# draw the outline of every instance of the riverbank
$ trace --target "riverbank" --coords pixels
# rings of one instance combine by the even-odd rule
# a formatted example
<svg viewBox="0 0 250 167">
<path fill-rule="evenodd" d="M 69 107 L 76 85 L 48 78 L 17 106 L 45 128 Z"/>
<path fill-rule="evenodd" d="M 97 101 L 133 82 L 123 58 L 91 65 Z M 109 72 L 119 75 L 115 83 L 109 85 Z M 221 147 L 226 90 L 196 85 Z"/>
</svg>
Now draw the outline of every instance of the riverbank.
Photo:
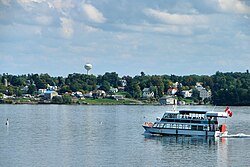
<svg viewBox="0 0 250 167">
<path fill-rule="evenodd" d="M 21 98 L 23 99 L 8 99 L 0 100 L 0 104 L 59 104 L 78 105 L 159 105 L 159 102 L 146 100 L 140 100 L 125 98 L 121 100 L 109 99 L 110 98 L 95 99 L 89 98 L 91 99 L 83 99 L 85 100 L 77 99 L 73 99 L 71 102 L 67 103 L 63 103 L 55 102 L 47 100 L 41 100 L 27 99 Z"/>
</svg>

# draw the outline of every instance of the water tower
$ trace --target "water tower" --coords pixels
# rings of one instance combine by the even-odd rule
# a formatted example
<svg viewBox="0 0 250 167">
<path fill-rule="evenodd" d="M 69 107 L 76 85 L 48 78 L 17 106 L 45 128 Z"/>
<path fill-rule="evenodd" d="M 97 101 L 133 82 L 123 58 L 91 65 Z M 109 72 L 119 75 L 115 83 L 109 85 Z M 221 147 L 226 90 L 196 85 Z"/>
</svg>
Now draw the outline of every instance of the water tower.
<svg viewBox="0 0 250 167">
<path fill-rule="evenodd" d="M 89 70 L 93 69 L 92 68 L 92 64 L 88 63 L 87 64 L 86 63 L 84 67 L 87 71 L 87 76 L 89 74 Z"/>
</svg>

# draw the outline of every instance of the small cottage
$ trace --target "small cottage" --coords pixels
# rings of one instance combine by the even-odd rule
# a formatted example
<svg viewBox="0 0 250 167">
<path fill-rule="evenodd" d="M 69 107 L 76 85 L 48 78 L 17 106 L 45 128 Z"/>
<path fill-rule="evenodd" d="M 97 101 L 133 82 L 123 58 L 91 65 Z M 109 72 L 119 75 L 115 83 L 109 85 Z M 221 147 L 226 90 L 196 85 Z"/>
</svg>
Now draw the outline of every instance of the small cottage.
<svg viewBox="0 0 250 167">
<path fill-rule="evenodd" d="M 177 103 L 177 99 L 175 97 L 171 96 L 164 96 L 159 99 L 159 103 L 162 105 L 176 105 Z"/>
</svg>

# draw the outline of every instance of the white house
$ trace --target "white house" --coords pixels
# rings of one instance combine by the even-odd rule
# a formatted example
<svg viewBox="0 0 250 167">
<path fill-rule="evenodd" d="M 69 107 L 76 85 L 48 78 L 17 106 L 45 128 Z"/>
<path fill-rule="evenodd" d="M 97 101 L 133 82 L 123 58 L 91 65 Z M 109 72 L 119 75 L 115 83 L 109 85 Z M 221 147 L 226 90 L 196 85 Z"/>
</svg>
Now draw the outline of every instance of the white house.
<svg viewBox="0 0 250 167">
<path fill-rule="evenodd" d="M 199 92 L 203 89 L 204 89 L 201 83 L 197 82 L 195 87 Z"/>
<path fill-rule="evenodd" d="M 22 91 L 26 91 L 26 93 L 29 89 L 27 85 L 22 88 L 21 89 Z"/>
<path fill-rule="evenodd" d="M 123 95 L 112 95 L 112 99 L 113 98 L 117 100 L 124 100 L 125 99 Z"/>
<path fill-rule="evenodd" d="M 149 89 L 151 88 L 144 88 L 143 91 L 142 97 L 145 98 L 153 98 L 154 96 L 154 92 Z"/>
<path fill-rule="evenodd" d="M 84 95 L 85 98 L 92 98 L 93 96 L 93 92 L 91 90 L 89 93 L 85 94 Z"/>
<path fill-rule="evenodd" d="M 58 93 L 54 91 L 48 91 L 44 92 L 44 99 L 49 100 L 53 100 L 51 99 L 55 96 L 58 96 Z"/>
<path fill-rule="evenodd" d="M 175 97 L 171 96 L 164 96 L 159 99 L 160 104 L 165 105 L 176 105 L 177 103 L 177 99 Z"/>
<path fill-rule="evenodd" d="M 56 91 L 58 90 L 58 87 L 56 86 L 50 86 L 48 83 L 47 88 L 47 90 Z"/>
<path fill-rule="evenodd" d="M 43 94 L 48 90 L 46 89 L 39 89 L 38 92 L 39 94 Z"/>
<path fill-rule="evenodd" d="M 93 97 L 96 98 L 102 98 L 106 97 L 106 92 L 103 90 L 94 90 L 92 94 Z"/>
<path fill-rule="evenodd" d="M 83 98 L 83 96 L 82 92 L 76 91 L 78 92 L 73 92 L 72 95 L 78 98 Z"/>
<path fill-rule="evenodd" d="M 192 95 L 192 90 L 183 90 L 182 92 L 181 90 L 181 95 L 185 98 L 191 97 Z"/>
<path fill-rule="evenodd" d="M 118 92 L 118 88 L 115 88 L 111 87 L 109 91 L 112 93 L 117 93 Z"/>
<path fill-rule="evenodd" d="M 177 88 L 178 86 L 182 87 L 182 83 L 176 82 L 174 83 L 173 84 L 174 88 Z"/>
<path fill-rule="evenodd" d="M 125 80 L 120 80 L 122 87 L 128 86 L 127 85 L 127 81 Z"/>
<path fill-rule="evenodd" d="M 174 94 L 179 90 L 176 88 L 170 88 L 167 90 L 168 94 L 172 95 L 176 95 Z"/>
<path fill-rule="evenodd" d="M 202 99 L 203 101 L 206 97 L 207 98 L 211 97 L 211 91 L 210 90 L 206 90 L 204 87 L 202 90 L 201 88 L 200 95 L 200 96 Z"/>
</svg>

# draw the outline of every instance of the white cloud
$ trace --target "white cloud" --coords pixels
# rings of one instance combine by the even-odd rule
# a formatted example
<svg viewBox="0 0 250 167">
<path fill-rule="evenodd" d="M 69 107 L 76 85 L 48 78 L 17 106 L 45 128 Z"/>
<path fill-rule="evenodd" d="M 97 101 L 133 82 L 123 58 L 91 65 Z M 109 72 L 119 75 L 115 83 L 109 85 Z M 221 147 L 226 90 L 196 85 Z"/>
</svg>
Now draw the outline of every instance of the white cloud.
<svg viewBox="0 0 250 167">
<path fill-rule="evenodd" d="M 34 7 L 34 5 L 47 1 L 45 0 L 17 0 L 18 3 L 27 11 L 31 11 Z"/>
<path fill-rule="evenodd" d="M 10 4 L 10 0 L 0 0 L 1 3 L 7 6 L 11 5 Z"/>
<path fill-rule="evenodd" d="M 65 16 L 69 16 L 68 15 L 70 9 L 75 7 L 75 4 L 70 0 L 54 0 L 50 2 L 47 2 L 47 3 L 49 7 L 50 8 L 54 8 L 58 11 Z"/>
<path fill-rule="evenodd" d="M 74 31 L 73 26 L 73 21 L 70 19 L 63 17 L 60 18 L 61 22 L 61 27 L 62 25 L 61 29 L 61 33 L 64 38 L 69 38 L 73 35 Z"/>
<path fill-rule="evenodd" d="M 144 10 L 145 14 L 152 17 L 157 19 L 168 24 L 185 25 L 189 25 L 206 24 L 207 20 L 208 19 L 204 16 L 200 15 L 195 15 L 177 14 L 172 14 L 167 12 L 163 12 L 158 10 L 148 8 Z"/>
<path fill-rule="evenodd" d="M 83 4 L 83 9 L 85 13 L 90 20 L 95 22 L 98 23 L 103 23 L 107 20 L 106 19 L 101 12 L 92 5 L 90 4 Z"/>
<path fill-rule="evenodd" d="M 75 4 L 71 1 L 73 0 L 17 0 L 18 4 L 22 6 L 26 11 L 30 11 L 38 5 L 42 3 L 43 3 L 47 4 L 50 9 L 56 9 L 57 11 L 65 16 L 69 16 L 68 15 L 70 9 L 75 7 Z M 8 0 L 3 0 L 6 1 Z"/>
<path fill-rule="evenodd" d="M 123 40 L 128 40 L 128 35 L 124 33 L 120 33 L 116 35 L 115 34 L 115 38 L 122 41 Z"/>
<path fill-rule="evenodd" d="M 250 7 L 244 4 L 242 1 L 238 0 L 218 0 L 219 5 L 222 11 L 235 13 L 239 13 L 243 14 L 250 13 Z"/>
<path fill-rule="evenodd" d="M 143 32 L 158 33 L 162 33 L 174 35 L 189 35 L 193 34 L 193 30 L 194 28 L 190 26 L 184 26 L 172 25 L 154 24 L 148 24 L 144 23 L 146 24 L 136 25 L 131 25 L 123 24 L 117 25 L 118 27 L 123 29 L 126 30 L 137 32 Z"/>
<path fill-rule="evenodd" d="M 99 30 L 96 28 L 91 26 L 85 25 L 84 24 L 83 29 L 87 32 L 97 32 Z"/>
<path fill-rule="evenodd" d="M 38 16 L 37 18 L 36 16 L 36 20 L 39 24 L 46 25 L 50 25 L 52 21 L 52 17 L 48 16 Z"/>
</svg>

